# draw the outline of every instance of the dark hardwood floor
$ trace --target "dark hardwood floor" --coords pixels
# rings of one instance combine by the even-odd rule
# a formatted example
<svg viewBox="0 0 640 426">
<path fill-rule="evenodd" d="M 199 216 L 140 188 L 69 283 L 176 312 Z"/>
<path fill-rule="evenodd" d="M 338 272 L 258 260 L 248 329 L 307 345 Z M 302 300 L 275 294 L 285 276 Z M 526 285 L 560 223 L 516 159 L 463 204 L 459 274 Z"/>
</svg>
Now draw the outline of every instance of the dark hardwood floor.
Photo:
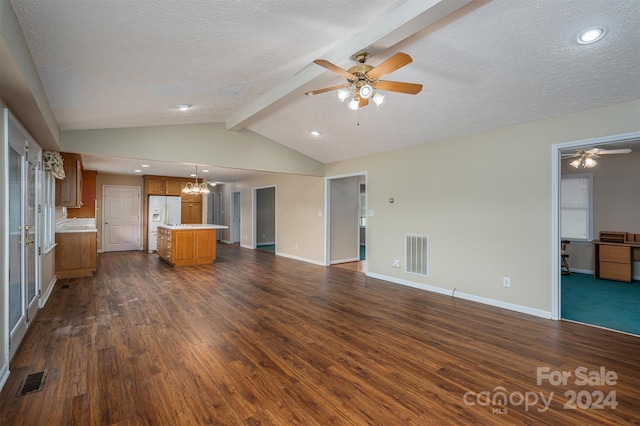
<svg viewBox="0 0 640 426">
<path fill-rule="evenodd" d="M 547 320 L 380 281 L 347 269 L 322 267 L 222 243 L 216 264 L 174 269 L 158 260 L 156 254 L 129 252 L 100 254 L 95 278 L 59 280 L 45 308 L 38 315 L 11 364 L 11 374 L 0 396 L 0 425 L 45 425 L 152 424 L 156 425 L 239 424 L 307 425 L 494 424 L 638 424 L 640 401 L 640 338 L 573 323 Z M 49 373 L 41 391 L 17 397 L 26 375 L 46 369 Z M 552 380 L 537 381 L 537 369 L 546 369 Z M 564 371 L 570 374 L 566 384 L 554 382 Z M 581 375 L 590 375 L 591 381 L 582 385 Z"/>
</svg>

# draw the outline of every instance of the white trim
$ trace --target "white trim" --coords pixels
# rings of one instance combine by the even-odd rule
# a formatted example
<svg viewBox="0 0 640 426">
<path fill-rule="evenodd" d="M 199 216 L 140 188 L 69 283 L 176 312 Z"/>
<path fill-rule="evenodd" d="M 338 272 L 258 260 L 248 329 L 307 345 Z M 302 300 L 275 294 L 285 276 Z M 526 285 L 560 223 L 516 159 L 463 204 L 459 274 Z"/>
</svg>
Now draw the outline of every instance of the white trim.
<svg viewBox="0 0 640 426">
<path fill-rule="evenodd" d="M 541 318 L 550 319 L 552 314 L 551 312 L 525 306 L 510 303 L 498 300 L 483 297 L 447 289 L 406 280 L 373 273 L 365 274 L 370 277 L 386 281 L 393 283 L 411 287 L 436 293 L 450 296 L 487 305 L 509 310 L 527 314 Z"/>
<path fill-rule="evenodd" d="M 0 390 L 3 389 L 3 388 L 7 381 L 9 377 L 10 373 L 8 361 L 6 364 L 2 365 L 2 368 L 0 368 Z"/>
<path fill-rule="evenodd" d="M 292 259 L 309 263 L 320 266 L 327 266 L 323 264 L 323 262 L 312 259 L 297 256 L 281 252 L 276 252 L 276 255 L 291 259 Z"/>
<path fill-rule="evenodd" d="M 241 248 L 252 249 L 250 250 L 256 249 L 253 246 L 241 243 L 240 242 L 240 246 Z"/>
<path fill-rule="evenodd" d="M 551 318 L 555 320 L 559 320 L 561 316 L 561 294 L 560 279 L 561 273 L 560 260 L 560 209 L 559 205 L 560 201 L 561 167 L 561 155 L 560 150 L 568 148 L 575 148 L 594 145 L 602 145 L 640 138 L 640 132 L 627 133 L 596 138 L 565 142 L 552 145 L 552 168 L 551 191 L 552 199 L 551 214 L 552 218 L 551 255 Z"/>
<path fill-rule="evenodd" d="M 48 288 L 42 296 L 41 295 L 39 307 L 43 308 L 47 302 L 54 288 L 57 281 L 57 277 L 54 275 L 51 280 L 47 288 Z"/>
<path fill-rule="evenodd" d="M 344 259 L 340 259 L 331 261 L 330 263 L 331 265 L 338 264 L 353 262 L 361 260 L 358 258 L 346 258 Z"/>
</svg>

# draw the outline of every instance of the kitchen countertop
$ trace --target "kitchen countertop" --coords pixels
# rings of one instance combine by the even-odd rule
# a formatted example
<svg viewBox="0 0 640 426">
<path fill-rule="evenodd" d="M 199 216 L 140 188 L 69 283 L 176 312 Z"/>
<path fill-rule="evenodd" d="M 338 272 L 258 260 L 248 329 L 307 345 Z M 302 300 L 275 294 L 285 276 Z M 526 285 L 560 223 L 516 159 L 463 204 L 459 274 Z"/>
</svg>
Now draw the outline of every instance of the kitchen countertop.
<svg viewBox="0 0 640 426">
<path fill-rule="evenodd" d="M 56 224 L 55 233 L 91 232 L 98 232 L 95 223 L 95 219 L 66 219 Z"/>
<path fill-rule="evenodd" d="M 158 228 L 164 228 L 172 230 L 177 230 L 198 229 L 228 229 L 228 226 L 221 225 L 207 224 L 164 224 L 162 225 L 158 225 Z"/>
</svg>

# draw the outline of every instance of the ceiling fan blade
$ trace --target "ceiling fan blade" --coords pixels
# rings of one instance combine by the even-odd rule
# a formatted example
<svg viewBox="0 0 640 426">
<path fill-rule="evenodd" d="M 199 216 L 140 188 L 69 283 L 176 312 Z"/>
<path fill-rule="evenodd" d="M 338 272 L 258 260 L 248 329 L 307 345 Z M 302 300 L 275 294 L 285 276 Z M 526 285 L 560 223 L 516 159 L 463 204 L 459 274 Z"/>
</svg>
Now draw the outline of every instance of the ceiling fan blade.
<svg viewBox="0 0 640 426">
<path fill-rule="evenodd" d="M 368 105 L 369 101 L 368 99 L 364 98 L 361 97 L 359 101 L 359 108 L 360 108 L 364 107 Z"/>
<path fill-rule="evenodd" d="M 599 150 L 595 153 L 599 155 L 606 154 L 624 154 L 629 153 L 633 150 L 629 149 L 616 149 L 612 150 Z"/>
<path fill-rule="evenodd" d="M 399 52 L 389 58 L 371 70 L 367 72 L 367 76 L 372 80 L 376 80 L 412 62 L 412 58 L 406 53 Z"/>
<path fill-rule="evenodd" d="M 341 68 L 335 65 L 328 61 L 322 59 L 318 59 L 313 61 L 314 63 L 323 67 L 343 77 L 348 79 L 357 80 L 356 76 Z"/>
<path fill-rule="evenodd" d="M 330 87 L 310 91 L 305 93 L 305 95 L 314 95 L 344 88 L 351 86 L 351 84 L 340 84 L 342 85 L 338 85 Z"/>
<path fill-rule="evenodd" d="M 572 154 L 562 154 L 562 159 L 572 158 L 579 157 L 579 154 L 574 153 Z"/>
<path fill-rule="evenodd" d="M 387 81 L 378 81 L 373 83 L 373 85 L 376 89 L 397 92 L 414 95 L 420 92 L 423 86 L 419 84 L 401 82 Z"/>
</svg>

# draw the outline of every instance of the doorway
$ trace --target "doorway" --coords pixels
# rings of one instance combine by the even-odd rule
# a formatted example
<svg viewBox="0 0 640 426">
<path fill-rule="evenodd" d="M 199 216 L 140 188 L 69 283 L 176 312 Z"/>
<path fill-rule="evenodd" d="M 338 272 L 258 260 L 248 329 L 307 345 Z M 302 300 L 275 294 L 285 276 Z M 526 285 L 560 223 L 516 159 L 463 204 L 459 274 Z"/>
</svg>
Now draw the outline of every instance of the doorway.
<svg viewBox="0 0 640 426">
<path fill-rule="evenodd" d="M 632 151 L 640 151 L 640 132 L 590 139 L 557 144 L 552 147 L 553 166 L 552 173 L 552 207 L 553 211 L 552 232 L 552 318 L 569 320 L 630 333 L 630 329 L 625 329 L 622 313 L 629 309 L 613 308 L 615 304 L 628 302 L 630 297 L 615 293 L 609 293 L 622 283 L 593 278 L 593 246 L 590 240 L 599 238 L 599 233 L 602 229 L 635 233 L 640 231 L 637 219 L 623 213 L 630 210 L 637 211 L 637 204 L 631 208 L 622 208 L 621 205 L 634 198 L 633 194 L 640 192 L 640 179 L 636 173 L 630 180 L 622 170 L 630 168 L 638 171 L 637 162 L 630 154 L 618 155 L 601 155 L 595 168 L 575 168 L 563 166 L 562 154 L 599 147 L 606 150 L 633 147 Z M 589 202 L 593 203 L 593 209 L 589 208 L 587 203 L 585 220 L 589 223 L 589 217 L 593 217 L 593 226 L 587 226 L 586 238 L 571 239 L 565 254 L 569 255 L 568 262 L 570 274 L 562 274 L 560 250 L 560 241 L 567 236 L 567 230 L 574 232 L 574 227 L 565 226 L 563 233 L 562 217 L 563 213 L 562 200 L 562 188 L 563 176 L 566 180 L 593 182 L 593 193 L 587 191 L 584 196 Z M 640 288 L 639 282 L 635 281 L 630 284 L 624 283 L 623 291 Z M 634 274 L 638 277 L 638 266 Z M 633 164 L 625 167 L 620 164 Z M 608 295 L 602 296 L 605 289 Z"/>
<path fill-rule="evenodd" d="M 211 192 L 207 197 L 207 218 L 206 223 L 211 224 L 222 225 L 222 193 L 218 192 Z M 216 231 L 216 239 L 219 241 L 222 235 L 222 230 L 220 229 Z"/>
<path fill-rule="evenodd" d="M 140 187 L 134 186 L 103 185 L 103 218 L 103 230 L 102 248 L 104 252 L 117 251 L 127 251 L 142 250 L 140 238 L 141 232 L 141 211 L 140 206 L 141 202 Z"/>
<path fill-rule="evenodd" d="M 326 178 L 325 198 L 326 224 L 326 242 L 325 265 L 332 265 L 339 264 L 345 266 L 352 264 L 353 269 L 366 272 L 366 260 L 368 249 L 366 245 L 367 237 L 366 218 L 367 206 L 367 180 L 366 172 L 335 176 Z"/>
<path fill-rule="evenodd" d="M 40 222 L 37 210 L 39 199 L 38 183 L 40 178 L 41 148 L 30 138 L 26 132 L 13 117 L 9 116 L 8 124 L 9 144 L 8 150 L 9 218 L 8 234 L 9 242 L 8 264 L 9 276 L 8 284 L 9 288 L 9 336 L 10 358 L 14 355 L 38 309 L 39 279 L 39 271 L 38 255 Z"/>
<path fill-rule="evenodd" d="M 232 201 L 231 210 L 232 212 L 231 229 L 230 239 L 231 237 L 231 243 L 239 243 L 241 239 L 240 236 L 241 234 L 240 229 L 241 221 L 240 223 L 241 203 L 241 191 L 233 191 L 232 194 Z"/>
<path fill-rule="evenodd" d="M 276 186 L 267 186 L 269 187 L 253 188 L 253 234 L 254 248 L 274 253 L 276 253 Z"/>
</svg>

